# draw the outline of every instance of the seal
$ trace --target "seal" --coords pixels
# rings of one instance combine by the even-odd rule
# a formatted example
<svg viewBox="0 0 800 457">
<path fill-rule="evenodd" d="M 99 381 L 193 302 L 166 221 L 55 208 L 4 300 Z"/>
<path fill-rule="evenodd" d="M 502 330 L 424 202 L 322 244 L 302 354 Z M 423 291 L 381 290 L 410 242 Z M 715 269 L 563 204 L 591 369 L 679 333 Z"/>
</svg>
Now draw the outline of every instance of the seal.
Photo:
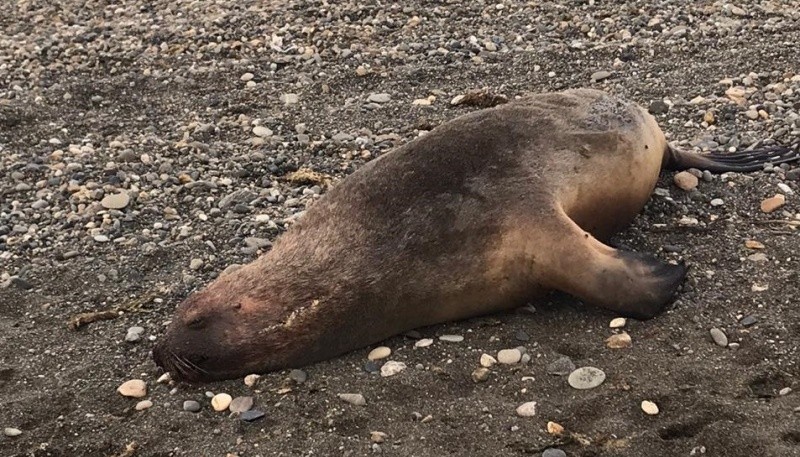
<svg viewBox="0 0 800 457">
<path fill-rule="evenodd" d="M 529 96 L 503 105 L 463 115 L 369 162 L 325 194 L 279 238 L 271 251 L 249 264 L 221 277 L 180 304 L 166 334 L 153 349 L 154 361 L 179 380 L 210 381 L 311 364 L 363 347 L 410 329 L 514 308 L 556 289 L 623 316 L 650 319 L 670 302 L 688 271 L 684 264 L 671 264 L 645 254 L 618 250 L 605 244 L 609 237 L 631 222 L 650 197 L 661 171 L 694 167 L 715 172 L 760 170 L 766 162 L 779 163 L 800 158 L 799 146 L 770 148 L 736 154 L 693 154 L 671 147 L 653 117 L 639 106 L 595 90 L 582 89 Z"/>
</svg>

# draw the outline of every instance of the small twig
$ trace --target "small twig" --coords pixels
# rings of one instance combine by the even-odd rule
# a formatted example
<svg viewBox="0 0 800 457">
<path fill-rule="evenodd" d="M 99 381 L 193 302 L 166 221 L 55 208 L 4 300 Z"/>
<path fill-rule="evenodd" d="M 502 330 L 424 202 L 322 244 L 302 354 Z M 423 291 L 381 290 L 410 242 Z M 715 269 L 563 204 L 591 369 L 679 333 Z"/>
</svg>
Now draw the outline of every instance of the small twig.
<svg viewBox="0 0 800 457">
<path fill-rule="evenodd" d="M 151 301 L 158 296 L 163 294 L 167 291 L 161 290 L 159 291 L 152 291 L 140 297 L 120 306 L 110 308 L 105 310 L 80 313 L 73 316 L 68 320 L 68 327 L 72 330 L 77 330 L 85 326 L 94 322 L 118 318 L 123 312 L 136 312 L 143 311 L 143 306 Z"/>
<path fill-rule="evenodd" d="M 138 443 L 134 442 L 132 442 L 127 444 L 125 448 L 121 453 L 117 454 L 114 454 L 110 457 L 132 457 L 136 452 L 138 448 Z"/>
<path fill-rule="evenodd" d="M 788 225 L 794 227 L 800 227 L 800 221 L 786 220 L 768 220 L 764 221 L 753 221 L 753 223 L 760 224 L 783 224 Z"/>
</svg>

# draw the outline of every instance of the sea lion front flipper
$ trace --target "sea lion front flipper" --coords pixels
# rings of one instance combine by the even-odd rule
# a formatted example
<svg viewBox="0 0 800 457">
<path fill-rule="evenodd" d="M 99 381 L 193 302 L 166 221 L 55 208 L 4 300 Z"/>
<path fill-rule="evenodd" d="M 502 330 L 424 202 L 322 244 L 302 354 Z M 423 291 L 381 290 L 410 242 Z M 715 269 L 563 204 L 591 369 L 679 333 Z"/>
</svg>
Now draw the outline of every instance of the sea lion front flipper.
<svg viewBox="0 0 800 457">
<path fill-rule="evenodd" d="M 624 316 L 642 319 L 651 318 L 670 302 L 675 292 L 684 279 L 687 269 L 684 264 L 674 265 L 661 261 L 653 256 L 614 249 L 604 244 L 582 229 L 562 212 L 561 222 L 563 226 L 558 234 L 547 254 L 548 271 L 544 274 L 546 285 L 578 297 L 586 302 L 615 311 Z"/>
</svg>

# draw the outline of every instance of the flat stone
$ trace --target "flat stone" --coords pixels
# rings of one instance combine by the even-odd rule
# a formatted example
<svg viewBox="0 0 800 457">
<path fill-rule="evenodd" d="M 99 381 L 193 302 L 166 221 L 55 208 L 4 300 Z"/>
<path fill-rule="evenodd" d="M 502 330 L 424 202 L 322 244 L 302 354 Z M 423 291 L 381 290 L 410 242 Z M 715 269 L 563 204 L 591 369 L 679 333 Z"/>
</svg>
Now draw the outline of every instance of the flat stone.
<svg viewBox="0 0 800 457">
<path fill-rule="evenodd" d="M 758 241 L 754 240 L 746 240 L 745 243 L 745 247 L 749 249 L 765 249 L 765 245 L 762 243 Z"/>
<path fill-rule="evenodd" d="M 337 395 L 340 399 L 348 403 L 358 406 L 362 406 L 366 405 L 366 401 L 362 394 L 344 393 Z"/>
<path fill-rule="evenodd" d="M 224 411 L 228 408 L 232 401 L 232 397 L 226 393 L 221 393 L 214 395 L 211 400 L 211 405 L 214 410 L 219 412 Z"/>
<path fill-rule="evenodd" d="M 687 171 L 681 171 L 674 176 L 673 180 L 676 186 L 685 191 L 690 191 L 694 189 L 698 186 L 699 181 L 697 177 Z"/>
<path fill-rule="evenodd" d="M 129 397 L 140 398 L 146 396 L 147 392 L 147 387 L 145 381 L 138 379 L 133 379 L 125 382 L 117 388 L 117 392 L 123 396 Z"/>
<path fill-rule="evenodd" d="M 106 195 L 101 201 L 102 206 L 107 209 L 114 209 L 119 210 L 127 207 L 130 202 L 130 195 L 126 192 L 121 192 L 114 194 Z"/>
<path fill-rule="evenodd" d="M 575 370 L 569 375 L 568 382 L 570 386 L 576 389 L 582 390 L 596 388 L 604 382 L 606 376 L 604 372 L 597 368 L 589 366 L 582 367 Z"/>
<path fill-rule="evenodd" d="M 389 347 L 383 346 L 379 346 L 370 351 L 367 358 L 372 361 L 376 360 L 380 360 L 386 358 L 390 356 L 392 351 Z"/>
<path fill-rule="evenodd" d="M 710 334 L 714 342 L 718 345 L 722 347 L 727 347 L 728 343 L 728 339 L 725 333 L 721 330 L 717 328 L 713 328 L 710 330 Z"/>
<path fill-rule="evenodd" d="M 497 357 L 497 361 L 502 364 L 514 364 L 519 363 L 521 358 L 522 354 L 518 349 L 504 349 L 499 351 Z"/>
<path fill-rule="evenodd" d="M 757 323 L 757 320 L 756 316 L 752 315 L 748 315 L 739 321 L 741 325 L 745 327 L 749 327 Z"/>
<path fill-rule="evenodd" d="M 549 374 L 561 376 L 567 375 L 573 372 L 576 368 L 572 360 L 568 357 L 562 357 L 547 365 L 547 371 Z"/>
<path fill-rule="evenodd" d="M 606 339 L 606 345 L 608 348 L 615 349 L 630 348 L 632 345 L 632 340 L 629 334 L 625 332 L 620 333 L 612 335 Z"/>
<path fill-rule="evenodd" d="M 239 418 L 246 422 L 252 422 L 260 419 L 265 417 L 265 412 L 258 410 L 249 410 L 240 414 Z"/>
<path fill-rule="evenodd" d="M 752 254 L 748 256 L 747 257 L 748 260 L 754 262 L 759 263 L 768 262 L 769 260 L 768 256 L 765 254 L 760 252 L 758 253 Z"/>
<path fill-rule="evenodd" d="M 230 411 L 234 413 L 242 413 L 251 409 L 254 401 L 253 397 L 247 396 L 241 396 L 233 399 L 229 406 Z"/>
<path fill-rule="evenodd" d="M 461 342 L 465 339 L 462 335 L 443 335 L 439 337 L 439 340 L 447 342 L 455 342 L 453 343 Z"/>
<path fill-rule="evenodd" d="M 536 415 L 536 410 L 537 402 L 531 401 L 522 404 L 517 407 L 516 410 L 517 415 L 523 417 L 532 417 Z"/>
<path fill-rule="evenodd" d="M 422 348 L 427 347 L 433 344 L 434 340 L 430 338 L 424 338 L 416 341 L 414 345 L 415 347 Z"/>
<path fill-rule="evenodd" d="M 406 364 L 402 362 L 392 361 L 388 361 L 381 367 L 380 371 L 382 377 L 387 377 L 395 375 L 399 373 L 407 368 Z"/>
<path fill-rule="evenodd" d="M 774 196 L 766 199 L 761 202 L 760 207 L 763 213 L 770 213 L 782 207 L 785 203 L 785 196 L 781 194 L 777 194 Z"/>
<path fill-rule="evenodd" d="M 645 400 L 641 402 L 641 408 L 646 414 L 651 415 L 656 415 L 659 413 L 659 409 L 657 405 L 653 402 Z"/>
<path fill-rule="evenodd" d="M 567 455 L 563 450 L 556 448 L 548 448 L 542 453 L 542 457 L 567 457 Z"/>
</svg>

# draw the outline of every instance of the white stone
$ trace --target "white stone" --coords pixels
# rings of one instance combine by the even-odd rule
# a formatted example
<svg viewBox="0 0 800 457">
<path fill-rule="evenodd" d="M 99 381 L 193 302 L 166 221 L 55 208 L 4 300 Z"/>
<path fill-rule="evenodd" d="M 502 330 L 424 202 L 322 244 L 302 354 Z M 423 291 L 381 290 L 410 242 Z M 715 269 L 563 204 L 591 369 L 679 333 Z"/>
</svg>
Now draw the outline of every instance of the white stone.
<svg viewBox="0 0 800 457">
<path fill-rule="evenodd" d="M 340 399 L 348 403 L 358 406 L 362 406 L 366 405 L 366 401 L 362 394 L 344 393 L 337 395 Z"/>
<path fill-rule="evenodd" d="M 497 361 L 502 364 L 514 364 L 519 363 L 522 355 L 518 349 L 503 349 L 498 352 L 497 357 Z"/>
<path fill-rule="evenodd" d="M 232 401 L 232 397 L 226 393 L 218 393 L 212 397 L 211 402 L 212 407 L 214 410 L 219 412 L 224 411 L 228 408 Z"/>
<path fill-rule="evenodd" d="M 387 377 L 395 375 L 399 373 L 407 368 L 406 364 L 402 362 L 388 361 L 381 368 L 381 377 Z"/>
<path fill-rule="evenodd" d="M 659 413 L 659 409 L 657 405 L 653 402 L 645 400 L 641 404 L 641 408 L 646 414 L 651 415 L 656 415 Z"/>
<path fill-rule="evenodd" d="M 368 359 L 372 361 L 383 359 L 389 356 L 392 352 L 390 348 L 385 346 L 379 346 L 370 351 L 368 355 Z"/>
<path fill-rule="evenodd" d="M 124 396 L 129 397 L 141 398 L 145 396 L 147 392 L 146 384 L 143 380 L 139 379 L 134 379 L 125 382 L 118 387 L 117 392 Z"/>
<path fill-rule="evenodd" d="M 516 408 L 516 412 L 518 416 L 525 417 L 532 417 L 536 415 L 536 410 L 537 402 L 532 401 L 528 402 L 522 404 Z"/>
</svg>

